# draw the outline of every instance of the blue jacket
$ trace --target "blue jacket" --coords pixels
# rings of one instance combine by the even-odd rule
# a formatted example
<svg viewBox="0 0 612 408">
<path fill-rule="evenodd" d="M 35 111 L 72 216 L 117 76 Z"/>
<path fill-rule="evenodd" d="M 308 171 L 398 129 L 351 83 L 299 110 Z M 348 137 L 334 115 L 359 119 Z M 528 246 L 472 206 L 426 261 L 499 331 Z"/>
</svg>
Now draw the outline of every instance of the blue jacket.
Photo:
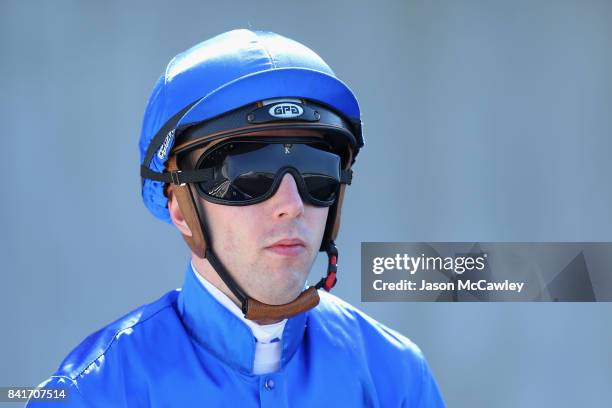
<svg viewBox="0 0 612 408">
<path fill-rule="evenodd" d="M 69 391 L 69 403 L 31 401 L 27 407 L 210 407 L 315 407 L 324 406 L 347 407 L 444 407 L 439 390 L 422 353 L 410 340 L 369 317 L 336 297 L 321 291 L 321 301 L 317 307 L 287 320 L 282 339 L 281 368 L 272 374 L 252 375 L 255 347 L 255 339 L 248 327 L 214 298 L 197 279 L 189 264 L 182 290 L 174 290 L 152 303 L 139 308 L 91 335 L 70 353 L 53 376 L 42 384 L 46 387 L 66 387 Z"/>
</svg>

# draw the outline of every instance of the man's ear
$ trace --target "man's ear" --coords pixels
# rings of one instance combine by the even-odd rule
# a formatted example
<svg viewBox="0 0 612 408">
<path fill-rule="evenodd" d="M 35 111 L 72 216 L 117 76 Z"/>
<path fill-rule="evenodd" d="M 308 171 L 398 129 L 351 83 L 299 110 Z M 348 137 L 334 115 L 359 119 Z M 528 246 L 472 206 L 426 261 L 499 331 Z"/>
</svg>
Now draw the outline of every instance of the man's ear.
<svg viewBox="0 0 612 408">
<path fill-rule="evenodd" d="M 178 201 L 173 191 L 173 186 L 169 185 L 167 188 L 168 208 L 172 222 L 180 232 L 184 235 L 191 237 L 192 233 L 187 223 L 179 206 Z"/>
</svg>

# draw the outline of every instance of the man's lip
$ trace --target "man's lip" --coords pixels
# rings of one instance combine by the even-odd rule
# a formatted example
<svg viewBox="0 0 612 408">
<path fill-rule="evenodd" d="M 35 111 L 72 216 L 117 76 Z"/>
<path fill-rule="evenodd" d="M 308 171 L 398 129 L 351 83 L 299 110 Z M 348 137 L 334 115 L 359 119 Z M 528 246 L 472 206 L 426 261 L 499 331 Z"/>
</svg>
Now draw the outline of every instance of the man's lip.
<svg viewBox="0 0 612 408">
<path fill-rule="evenodd" d="M 269 245 L 268 248 L 276 246 L 293 246 L 297 245 L 304 246 L 305 248 L 306 244 L 301 239 L 297 238 L 285 238 L 287 239 L 282 239 L 273 243 L 273 244 Z"/>
<path fill-rule="evenodd" d="M 306 251 L 306 244 L 301 239 L 297 238 L 286 238 L 278 241 L 267 247 L 266 246 L 266 250 L 270 251 L 280 256 L 287 257 L 294 257 L 303 255 Z"/>
</svg>

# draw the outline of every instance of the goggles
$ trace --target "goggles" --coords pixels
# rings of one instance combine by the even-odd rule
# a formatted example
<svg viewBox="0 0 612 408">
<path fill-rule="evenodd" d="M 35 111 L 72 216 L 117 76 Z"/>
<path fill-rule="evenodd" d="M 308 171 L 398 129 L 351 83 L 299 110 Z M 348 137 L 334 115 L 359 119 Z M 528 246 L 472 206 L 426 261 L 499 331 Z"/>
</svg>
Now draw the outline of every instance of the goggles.
<svg viewBox="0 0 612 408">
<path fill-rule="evenodd" d="M 309 138 L 279 138 L 271 137 L 259 138 L 251 137 L 247 139 L 236 139 L 222 143 L 207 151 L 196 161 L 194 174 L 199 174 L 195 181 L 197 193 L 207 201 L 227 205 L 250 205 L 262 202 L 274 195 L 286 173 L 291 174 L 294 178 L 302 199 L 315 206 L 331 206 L 336 199 L 340 183 L 350 184 L 351 171 L 341 170 L 341 157 L 332 151 L 331 146 L 323 140 L 314 142 Z"/>
<path fill-rule="evenodd" d="M 350 184 L 352 172 L 349 168 L 363 143 L 360 121 L 347 121 L 325 106 L 310 102 L 292 102 L 283 101 L 266 104 L 252 104 L 232 111 L 216 119 L 175 128 L 177 120 L 171 120 L 160 129 L 150 143 L 140 170 L 143 186 L 146 180 L 181 185 L 192 183 L 197 185 L 198 194 L 209 201 L 229 205 L 249 205 L 263 201 L 275 193 L 285 173 L 291 173 L 294 177 L 303 200 L 317 206 L 330 206 L 335 202 L 339 184 Z M 223 166 L 219 160 L 215 165 L 200 163 L 195 153 L 208 144 L 229 139 L 236 143 L 248 133 L 257 132 L 264 135 L 267 130 L 314 129 L 322 132 L 328 145 L 323 148 L 310 137 L 301 140 L 271 141 L 272 136 L 265 136 L 265 145 L 276 144 L 296 144 L 285 157 L 281 154 L 286 148 L 277 146 L 277 150 L 270 149 L 260 155 L 268 158 L 252 163 L 253 176 L 249 178 L 245 174 L 227 173 L 228 168 L 237 169 L 235 164 L 245 159 L 237 154 L 238 150 L 218 152 L 224 158 L 227 152 L 228 162 L 224 179 L 220 176 Z M 155 171 L 161 164 L 152 165 L 153 159 L 165 161 L 170 151 L 177 157 L 178 167 L 192 170 Z M 337 165 L 331 162 L 323 153 L 333 154 L 338 153 L 340 158 Z M 255 136 L 249 136 L 249 142 L 255 143 Z M 189 156 L 188 165 L 181 164 Z M 322 151 L 313 153 L 309 147 Z M 175 116 L 179 117 L 185 112 L 179 112 Z"/>
<path fill-rule="evenodd" d="M 351 184 L 352 170 L 342 170 L 342 159 L 325 140 L 313 141 L 312 137 L 303 138 L 293 137 L 250 137 L 223 142 L 207 151 L 195 162 L 195 166 L 180 165 L 180 167 L 195 167 L 195 170 L 177 170 L 164 173 L 158 173 L 141 166 L 141 177 L 181 186 L 193 182 L 200 196 L 210 202 L 227 205 L 250 205 L 264 201 L 272 196 L 276 191 L 286 173 L 293 175 L 301 196 L 304 201 L 316 206 L 331 206 L 335 201 L 340 184 Z"/>
</svg>

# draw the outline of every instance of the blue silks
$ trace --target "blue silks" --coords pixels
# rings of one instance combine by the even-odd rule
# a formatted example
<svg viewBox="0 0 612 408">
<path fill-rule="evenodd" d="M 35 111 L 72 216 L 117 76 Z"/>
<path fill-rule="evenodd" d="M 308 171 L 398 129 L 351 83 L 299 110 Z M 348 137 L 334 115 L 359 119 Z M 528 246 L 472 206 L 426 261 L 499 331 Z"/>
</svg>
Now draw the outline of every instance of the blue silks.
<svg viewBox="0 0 612 408">
<path fill-rule="evenodd" d="M 71 398 L 66 403 L 48 402 L 30 402 L 29 407 L 225 407 L 318 407 L 323 406 L 346 407 L 444 407 L 437 385 L 419 348 L 408 339 L 371 318 L 334 296 L 322 291 L 320 304 L 315 308 L 289 319 L 283 332 L 281 366 L 277 372 L 261 375 L 252 374 L 256 340 L 247 326 L 214 298 L 200 283 L 189 264 L 182 289 L 171 291 L 156 301 L 137 309 L 86 338 L 64 361 L 57 372 L 41 386 L 46 388 L 67 387 Z"/>
</svg>

